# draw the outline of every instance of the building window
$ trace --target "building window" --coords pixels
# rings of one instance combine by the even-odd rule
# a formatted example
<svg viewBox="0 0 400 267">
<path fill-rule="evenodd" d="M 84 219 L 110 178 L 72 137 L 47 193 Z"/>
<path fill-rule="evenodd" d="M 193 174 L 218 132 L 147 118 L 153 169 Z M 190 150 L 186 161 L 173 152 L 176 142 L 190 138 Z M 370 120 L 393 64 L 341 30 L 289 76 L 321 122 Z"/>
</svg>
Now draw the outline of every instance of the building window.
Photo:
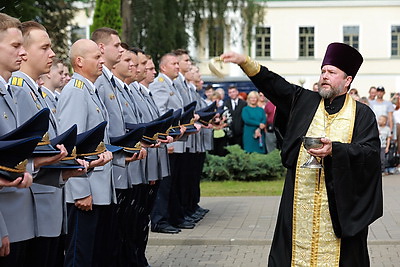
<svg viewBox="0 0 400 267">
<path fill-rule="evenodd" d="M 314 57 L 314 27 L 300 27 L 299 30 L 299 56 L 302 57 Z"/>
<path fill-rule="evenodd" d="M 400 26 L 392 26 L 391 29 L 391 55 L 394 56 L 400 56 Z"/>
<path fill-rule="evenodd" d="M 359 49 L 359 26 L 344 26 L 343 29 L 343 42 L 348 45 L 354 47 L 355 49 Z"/>
<path fill-rule="evenodd" d="M 224 31 L 222 27 L 210 27 L 209 30 L 209 57 L 213 57 L 220 56 L 224 51 Z"/>
<path fill-rule="evenodd" d="M 270 57 L 271 55 L 271 31 L 270 27 L 256 27 L 256 57 Z"/>
</svg>

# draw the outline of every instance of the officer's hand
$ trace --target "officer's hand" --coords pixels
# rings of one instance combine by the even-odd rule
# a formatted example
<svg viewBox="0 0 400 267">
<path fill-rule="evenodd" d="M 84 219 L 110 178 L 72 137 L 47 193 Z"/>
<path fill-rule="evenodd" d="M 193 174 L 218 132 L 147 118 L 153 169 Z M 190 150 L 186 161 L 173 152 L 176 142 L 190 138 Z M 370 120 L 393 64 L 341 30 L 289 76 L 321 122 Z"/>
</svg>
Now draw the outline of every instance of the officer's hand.
<svg viewBox="0 0 400 267">
<path fill-rule="evenodd" d="M 87 211 L 92 210 L 92 197 L 90 194 L 89 196 L 81 199 L 75 200 L 75 206 L 79 209 L 84 210 L 82 211 Z"/>
<path fill-rule="evenodd" d="M 313 149 L 309 149 L 308 152 L 310 155 L 318 157 L 323 158 L 329 155 L 332 155 L 332 143 L 330 139 L 328 138 L 321 138 L 321 141 L 323 145 L 321 148 Z"/>
<path fill-rule="evenodd" d="M 239 65 L 245 62 L 246 58 L 245 56 L 231 51 L 232 52 L 227 52 L 222 54 L 220 57 L 221 60 L 226 63 L 228 62 L 237 64 Z"/>
<path fill-rule="evenodd" d="M 81 176 L 86 173 L 89 165 L 89 162 L 86 161 L 81 159 L 76 159 L 76 160 L 80 165 L 84 167 L 84 168 L 75 169 L 67 170 L 63 170 L 62 173 L 62 179 L 65 181 L 69 179 L 71 177 L 77 177 Z"/>
<path fill-rule="evenodd" d="M 1 242 L 0 253 L 0 257 L 4 257 L 8 255 L 9 255 L 10 251 L 10 242 L 8 236 L 6 236 L 2 238 Z"/>
<path fill-rule="evenodd" d="M 99 158 L 90 162 L 88 168 L 94 168 L 99 166 L 103 166 L 112 160 L 113 158 L 112 152 L 108 151 L 106 151 L 98 155 Z"/>
<path fill-rule="evenodd" d="M 9 187 L 26 188 L 32 185 L 32 183 L 33 179 L 31 174 L 27 172 L 26 171 L 23 175 L 23 177 L 20 177 L 16 179 L 13 181 L 9 181 L 5 179 L 0 177 L 0 189 L 4 187 Z"/>
<path fill-rule="evenodd" d="M 43 166 L 48 165 L 54 164 L 58 162 L 68 155 L 68 153 L 64 145 L 59 145 L 55 146 L 60 150 L 60 153 L 56 155 L 47 157 L 35 157 L 34 160 L 34 168 L 37 169 Z"/>
<path fill-rule="evenodd" d="M 147 155 L 147 150 L 143 148 L 142 147 L 139 153 L 136 153 L 134 154 L 130 157 L 126 157 L 126 162 L 130 162 L 138 160 L 140 160 L 144 159 Z"/>
</svg>

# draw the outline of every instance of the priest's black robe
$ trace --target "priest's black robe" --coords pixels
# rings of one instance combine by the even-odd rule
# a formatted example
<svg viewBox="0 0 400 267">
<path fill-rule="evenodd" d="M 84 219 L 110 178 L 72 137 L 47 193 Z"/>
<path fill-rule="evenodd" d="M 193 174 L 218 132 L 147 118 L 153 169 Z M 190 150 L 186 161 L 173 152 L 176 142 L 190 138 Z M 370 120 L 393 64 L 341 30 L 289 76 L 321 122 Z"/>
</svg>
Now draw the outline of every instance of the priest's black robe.
<svg viewBox="0 0 400 267">
<path fill-rule="evenodd" d="M 324 157 L 324 168 L 329 207 L 332 223 L 336 236 L 341 238 L 340 266 L 359 267 L 369 266 L 369 259 L 367 245 L 368 225 L 383 215 L 382 180 L 380 162 L 380 143 L 377 125 L 374 113 L 367 105 L 356 102 L 356 115 L 352 140 L 349 144 L 337 142 L 332 143 L 332 156 Z M 296 85 L 291 84 L 281 77 L 262 66 L 259 73 L 250 78 L 256 86 L 277 108 L 275 123 L 277 136 L 281 143 L 281 156 L 283 165 L 288 169 L 280 205 L 275 232 L 270 253 L 268 266 L 286 267 L 291 265 L 292 238 L 293 199 L 297 159 L 302 139 L 306 133 L 321 100 L 319 93 L 308 90 Z M 328 113 L 333 114 L 339 111 L 344 103 L 344 95 L 335 98 L 330 104 L 329 100 L 325 100 L 325 108 Z"/>
</svg>

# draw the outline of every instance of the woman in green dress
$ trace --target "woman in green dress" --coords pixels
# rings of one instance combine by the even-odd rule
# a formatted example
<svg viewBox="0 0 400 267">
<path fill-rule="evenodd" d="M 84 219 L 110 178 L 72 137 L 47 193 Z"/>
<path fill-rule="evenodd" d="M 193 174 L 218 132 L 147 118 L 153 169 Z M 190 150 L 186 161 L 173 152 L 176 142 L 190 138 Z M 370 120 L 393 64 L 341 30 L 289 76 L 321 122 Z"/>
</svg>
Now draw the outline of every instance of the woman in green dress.
<svg viewBox="0 0 400 267">
<path fill-rule="evenodd" d="M 253 91 L 248 94 L 247 100 L 248 106 L 244 107 L 242 111 L 242 118 L 244 122 L 243 136 L 243 140 L 244 150 L 249 153 L 254 152 L 265 154 L 266 153 L 265 142 L 265 138 L 266 118 L 265 111 L 257 105 L 259 99 L 259 95 L 257 91 Z"/>
</svg>

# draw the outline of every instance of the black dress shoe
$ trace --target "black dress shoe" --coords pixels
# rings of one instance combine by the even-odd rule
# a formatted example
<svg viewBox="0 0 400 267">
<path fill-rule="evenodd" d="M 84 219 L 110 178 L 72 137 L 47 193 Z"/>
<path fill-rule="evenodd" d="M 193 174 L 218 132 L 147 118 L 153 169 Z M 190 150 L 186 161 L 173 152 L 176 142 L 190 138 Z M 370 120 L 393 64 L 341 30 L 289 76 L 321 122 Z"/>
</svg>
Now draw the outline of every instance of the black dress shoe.
<svg viewBox="0 0 400 267">
<path fill-rule="evenodd" d="M 185 221 L 186 219 L 186 217 L 187 217 L 193 221 L 195 223 L 199 222 L 199 221 L 203 218 L 194 214 L 193 214 L 190 216 L 185 216 Z"/>
<path fill-rule="evenodd" d="M 204 213 L 204 214 L 209 212 L 211 210 L 199 207 L 196 211 L 201 212 L 199 213 Z"/>
<path fill-rule="evenodd" d="M 180 232 L 181 230 L 170 225 L 167 225 L 163 226 L 158 226 L 151 229 L 152 232 L 164 233 L 169 234 L 176 234 Z"/>
<path fill-rule="evenodd" d="M 184 220 L 187 222 L 192 223 L 196 223 L 196 222 L 192 217 L 188 216 L 184 216 Z"/>
<path fill-rule="evenodd" d="M 178 228 L 183 229 L 193 229 L 195 226 L 195 224 L 187 221 L 185 221 L 175 226 Z"/>
</svg>

